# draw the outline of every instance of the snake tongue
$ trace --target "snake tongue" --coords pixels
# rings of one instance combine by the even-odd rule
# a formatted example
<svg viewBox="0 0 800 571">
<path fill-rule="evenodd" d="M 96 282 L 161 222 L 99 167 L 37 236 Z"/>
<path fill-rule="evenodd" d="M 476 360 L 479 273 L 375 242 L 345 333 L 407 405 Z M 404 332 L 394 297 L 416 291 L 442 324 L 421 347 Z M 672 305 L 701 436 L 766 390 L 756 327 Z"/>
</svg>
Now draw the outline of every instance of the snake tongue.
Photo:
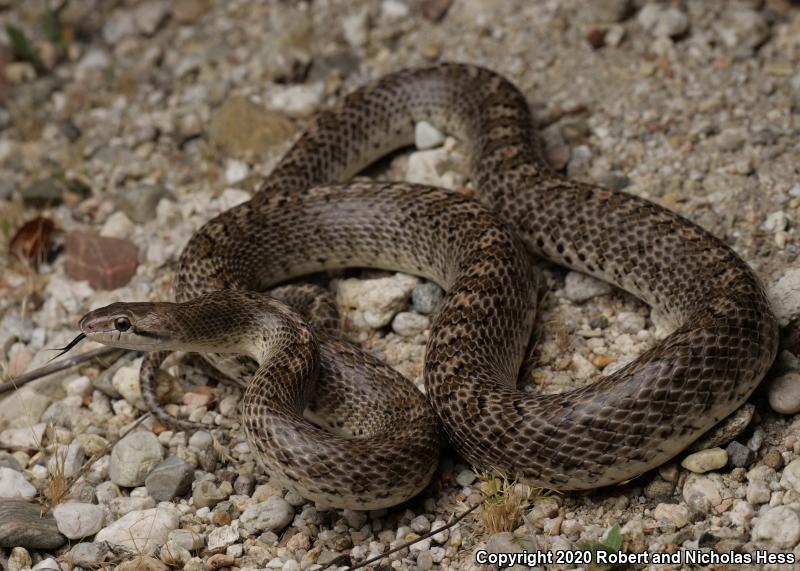
<svg viewBox="0 0 800 571">
<path fill-rule="evenodd" d="M 61 348 L 54 348 L 48 350 L 56 351 L 60 351 L 59 353 L 48 361 L 49 362 L 63 355 L 69 351 L 83 340 L 87 336 L 83 333 L 81 333 L 77 336 L 65 346 Z"/>
</svg>

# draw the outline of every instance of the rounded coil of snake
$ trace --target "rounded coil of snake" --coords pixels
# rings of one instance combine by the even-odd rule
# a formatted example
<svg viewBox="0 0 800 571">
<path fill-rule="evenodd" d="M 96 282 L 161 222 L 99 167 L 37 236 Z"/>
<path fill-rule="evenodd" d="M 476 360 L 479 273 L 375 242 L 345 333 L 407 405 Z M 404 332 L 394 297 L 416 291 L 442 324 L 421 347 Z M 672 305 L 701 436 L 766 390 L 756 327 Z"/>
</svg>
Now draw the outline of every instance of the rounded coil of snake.
<svg viewBox="0 0 800 571">
<path fill-rule="evenodd" d="M 448 64 L 391 74 L 349 95 L 336 108 L 318 115 L 251 200 L 210 220 L 191 239 L 182 254 L 175 286 L 176 304 L 115 304 L 87 315 L 80 324 L 85 335 L 105 343 L 148 350 L 239 351 L 256 358 L 261 366 L 246 386 L 241 412 L 249 440 L 268 473 L 308 498 L 331 506 L 367 509 L 399 503 L 418 492 L 431 476 L 437 445 L 436 432 L 408 432 L 426 417 L 423 401 L 363 388 L 374 381 L 357 381 L 345 373 L 353 363 L 337 364 L 336 338 L 323 334 L 319 366 L 314 332 L 285 305 L 253 293 L 308 273 L 347 267 L 368 267 L 402 271 L 431 279 L 447 290 L 444 302 L 433 319 L 423 367 L 427 397 L 451 443 L 474 467 L 496 470 L 534 485 L 566 491 L 600 487 L 630 479 L 671 459 L 745 401 L 765 374 L 777 351 L 778 327 L 757 276 L 726 244 L 683 217 L 636 196 L 564 178 L 546 165 L 525 97 L 504 77 L 474 65 Z M 605 280 L 654 306 L 675 324 L 674 332 L 631 363 L 587 386 L 557 395 L 537 395 L 515 387 L 535 318 L 536 288 L 525 249 L 563 266 Z M 388 152 L 413 143 L 415 124 L 424 120 L 457 137 L 470 149 L 470 174 L 478 201 L 441 189 L 402 183 L 340 183 Z M 324 378 L 347 378 L 348 389 L 385 413 L 380 422 L 368 414 L 337 434 L 321 429 L 301 416 L 309 399 L 331 416 L 325 426 L 342 429 L 341 411 L 353 415 L 355 410 Z M 165 354 L 158 351 L 147 356 L 141 374 L 149 385 Z M 357 359 L 358 351 L 347 349 L 346 360 Z M 372 361 L 358 372 L 380 369 Z"/>
</svg>

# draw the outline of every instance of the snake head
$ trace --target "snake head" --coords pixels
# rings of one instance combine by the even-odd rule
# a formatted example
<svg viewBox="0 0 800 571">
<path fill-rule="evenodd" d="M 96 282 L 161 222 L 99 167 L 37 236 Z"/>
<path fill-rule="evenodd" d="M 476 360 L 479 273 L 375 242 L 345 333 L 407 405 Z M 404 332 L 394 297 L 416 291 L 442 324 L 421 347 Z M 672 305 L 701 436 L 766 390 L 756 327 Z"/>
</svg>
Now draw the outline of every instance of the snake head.
<svg viewBox="0 0 800 571">
<path fill-rule="evenodd" d="M 170 337 L 158 312 L 159 306 L 169 304 L 149 303 L 123 303 L 117 302 L 90 312 L 83 316 L 78 324 L 85 337 L 110 346 L 129 349 L 149 351 L 160 349 L 170 349 L 168 341 Z"/>
</svg>

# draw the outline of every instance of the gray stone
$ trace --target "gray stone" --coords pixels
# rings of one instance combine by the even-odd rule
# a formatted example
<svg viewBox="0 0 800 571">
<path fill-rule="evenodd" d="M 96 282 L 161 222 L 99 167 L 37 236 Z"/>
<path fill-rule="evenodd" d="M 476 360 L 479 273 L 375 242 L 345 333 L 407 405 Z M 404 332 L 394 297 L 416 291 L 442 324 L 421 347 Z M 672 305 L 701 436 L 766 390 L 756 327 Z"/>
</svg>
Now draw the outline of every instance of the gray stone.
<svg viewBox="0 0 800 571">
<path fill-rule="evenodd" d="M 157 206 L 161 199 L 166 198 L 171 198 L 170 194 L 166 189 L 161 186 L 155 185 L 144 185 L 136 188 L 127 190 L 117 201 L 117 205 L 120 210 L 127 215 L 129 219 L 139 224 L 143 224 L 155 219 Z"/>
<path fill-rule="evenodd" d="M 0 467 L 4 467 L 12 469 L 21 472 L 22 468 L 17 459 L 10 453 L 4 450 L 0 450 Z"/>
<path fill-rule="evenodd" d="M 596 177 L 598 183 L 606 187 L 616 190 L 622 190 L 630 185 L 630 180 L 628 176 L 621 172 L 617 171 L 609 171 L 603 173 Z"/>
<path fill-rule="evenodd" d="M 366 513 L 363 511 L 357 511 L 345 509 L 342 514 L 349 527 L 352 529 L 360 530 L 367 522 L 368 518 Z"/>
<path fill-rule="evenodd" d="M 60 204 L 63 199 L 63 187 L 59 182 L 52 178 L 47 178 L 33 183 L 23 189 L 20 193 L 23 201 L 30 206 L 39 207 L 47 205 L 53 205 Z"/>
<path fill-rule="evenodd" d="M 395 333 L 404 337 L 412 337 L 425 331 L 430 325 L 430 321 L 427 316 L 412 312 L 399 312 L 394 318 L 392 322 L 392 328 Z"/>
<path fill-rule="evenodd" d="M 250 506 L 241 514 L 240 519 L 242 525 L 249 531 L 253 533 L 267 531 L 279 532 L 291 523 L 294 516 L 294 510 L 290 504 L 280 497 L 272 496 L 265 501 Z"/>
<path fill-rule="evenodd" d="M 166 19 L 169 14 L 170 6 L 168 2 L 157 0 L 150 0 L 137 5 L 133 14 L 136 25 L 141 32 L 147 35 L 152 35 Z"/>
<path fill-rule="evenodd" d="M 421 552 L 417 555 L 417 567 L 418 571 L 429 571 L 433 566 L 433 559 L 430 551 L 426 550 Z"/>
<path fill-rule="evenodd" d="M 578 145 L 571 149 L 569 160 L 566 167 L 568 177 L 581 177 L 587 175 L 590 170 L 592 162 L 592 153 L 590 148 L 585 145 Z"/>
<path fill-rule="evenodd" d="M 130 11 L 117 9 L 111 15 L 107 17 L 102 30 L 103 37 L 108 44 L 115 44 L 126 37 L 135 35 L 136 31 L 136 24 L 133 15 Z"/>
<path fill-rule="evenodd" d="M 168 539 L 166 543 L 161 548 L 159 552 L 159 559 L 168 565 L 180 568 L 191 558 L 191 552 L 187 549 Z M 212 568 L 209 564 L 209 568 Z"/>
<path fill-rule="evenodd" d="M 422 535 L 430 531 L 431 527 L 430 520 L 423 515 L 421 515 L 416 517 L 409 523 L 409 527 L 415 532 Z"/>
<path fill-rule="evenodd" d="M 112 513 L 117 517 L 121 517 L 129 513 L 136 511 L 141 511 L 155 507 L 156 503 L 154 499 L 148 496 L 143 497 L 135 496 L 121 496 L 112 499 L 107 502 L 108 507 Z"/>
<path fill-rule="evenodd" d="M 63 471 L 64 476 L 68 478 L 78 473 L 82 467 L 86 457 L 85 451 L 79 442 L 76 440 L 68 445 L 63 445 L 59 446 L 54 454 L 48 461 L 48 470 L 52 473 L 57 473 Z"/>
<path fill-rule="evenodd" d="M 256 480 L 255 476 L 251 474 L 240 474 L 234 482 L 233 486 L 235 493 L 239 495 L 250 496 L 252 495 L 255 488 Z"/>
<path fill-rule="evenodd" d="M 727 152 L 732 152 L 740 150 L 745 144 L 749 135 L 744 129 L 736 128 L 728 128 L 724 130 L 717 136 L 716 141 L 717 147 L 721 150 Z"/>
<path fill-rule="evenodd" d="M 205 544 L 203 536 L 195 532 L 188 529 L 177 529 L 170 532 L 168 536 L 168 541 L 173 543 L 176 545 L 189 551 L 196 551 L 202 548 Z"/>
<path fill-rule="evenodd" d="M 188 443 L 190 447 L 200 451 L 206 450 L 211 448 L 213 444 L 213 439 L 210 433 L 200 430 L 190 436 Z"/>
<path fill-rule="evenodd" d="M 194 479 L 194 469 L 190 464 L 175 456 L 171 456 L 160 463 L 148 474 L 145 480 L 145 485 L 150 496 L 157 501 L 170 501 L 177 497 L 183 497 L 191 490 L 191 486 Z"/>
<path fill-rule="evenodd" d="M 54 558 L 50 557 L 40 561 L 40 562 L 32 566 L 32 571 L 60 571 L 61 568 L 58 562 Z"/>
<path fill-rule="evenodd" d="M 412 308 L 417 312 L 424 315 L 432 314 L 437 309 L 443 298 L 443 290 L 436 284 L 432 282 L 422 282 L 413 287 L 411 298 Z"/>
<path fill-rule="evenodd" d="M 770 30 L 768 22 L 761 13 L 750 9 L 723 10 L 722 17 L 716 24 L 716 30 L 726 47 L 733 49 L 736 56 L 747 57 L 751 56 L 755 49 L 765 42 L 770 37 Z"/>
<path fill-rule="evenodd" d="M 596 22 L 618 22 L 624 19 L 630 12 L 632 8 L 632 0 L 594 0 L 584 5 L 589 13 L 589 19 Z"/>
<path fill-rule="evenodd" d="M 66 543 L 66 539 L 58 530 L 55 518 L 47 513 L 42 513 L 41 505 L 22 499 L 3 498 L 0 502 L 0 547 L 12 548 L 18 545 L 29 549 L 54 550 L 59 548 Z"/>
<path fill-rule="evenodd" d="M 56 506 L 53 512 L 59 531 L 69 539 L 80 539 L 96 534 L 102 527 L 104 522 L 105 512 L 103 508 L 97 505 L 78 502 L 69 502 Z"/>
<path fill-rule="evenodd" d="M 163 450 L 157 438 L 153 433 L 140 431 L 131 433 L 117 443 L 112 450 L 109 468 L 109 475 L 111 480 L 118 485 L 128 487 L 134 487 L 143 485 L 147 475 L 163 459 Z"/>
<path fill-rule="evenodd" d="M 109 546 L 105 543 L 94 542 L 94 543 L 85 542 L 79 543 L 72 547 L 69 553 L 69 557 L 73 564 L 90 569 L 94 569 L 100 567 L 108 558 L 111 553 Z"/>
<path fill-rule="evenodd" d="M 204 480 L 196 482 L 193 488 L 192 495 L 193 503 L 196 508 L 201 508 L 205 507 L 212 508 L 222 501 L 228 498 L 228 494 L 212 482 Z"/>
<path fill-rule="evenodd" d="M 465 487 L 469 486 L 476 480 L 477 476 L 472 470 L 467 469 L 461 471 L 456 477 L 456 482 L 460 485 Z"/>
<path fill-rule="evenodd" d="M 755 461 L 757 455 L 751 449 L 736 441 L 731 441 L 726 448 L 730 465 L 737 467 L 747 467 Z"/>
</svg>

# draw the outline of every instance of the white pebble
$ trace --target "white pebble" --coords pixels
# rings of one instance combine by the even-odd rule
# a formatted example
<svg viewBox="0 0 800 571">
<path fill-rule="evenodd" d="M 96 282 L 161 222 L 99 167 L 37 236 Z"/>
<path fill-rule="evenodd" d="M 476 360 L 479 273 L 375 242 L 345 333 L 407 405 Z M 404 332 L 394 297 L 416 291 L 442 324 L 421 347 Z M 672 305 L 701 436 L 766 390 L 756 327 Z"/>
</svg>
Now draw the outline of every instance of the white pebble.
<svg viewBox="0 0 800 571">
<path fill-rule="evenodd" d="M 566 276 L 564 294 L 566 298 L 574 302 L 579 303 L 586 301 L 594 297 L 609 294 L 612 290 L 611 285 L 581 273 L 571 271 Z"/>
<path fill-rule="evenodd" d="M 793 319 L 800 316 L 800 298 L 797 294 L 800 289 L 800 268 L 795 267 L 786 270 L 779 280 L 769 285 L 767 289 L 768 296 L 776 316 L 782 326 L 786 325 Z"/>
<path fill-rule="evenodd" d="M 689 523 L 689 511 L 685 506 L 678 504 L 659 503 L 654 510 L 654 518 L 658 521 L 662 521 L 667 522 L 673 525 L 677 528 L 681 528 L 685 526 Z"/>
<path fill-rule="evenodd" d="M 398 0 L 384 0 L 381 5 L 381 12 L 387 17 L 393 19 L 403 18 L 409 15 L 409 7 L 404 3 Z"/>
<path fill-rule="evenodd" d="M 464 487 L 470 486 L 476 479 L 476 474 L 471 470 L 467 469 L 460 472 L 456 477 L 456 482 L 460 485 Z"/>
<path fill-rule="evenodd" d="M 717 481 L 707 476 L 703 476 L 692 474 L 687 479 L 683 489 L 683 497 L 690 508 L 698 511 L 707 513 L 713 508 L 719 505 L 722 501 L 723 496 Z"/>
<path fill-rule="evenodd" d="M 224 178 L 227 184 L 235 184 L 245 179 L 249 173 L 249 167 L 245 162 L 234 159 L 230 159 L 226 162 Z"/>
<path fill-rule="evenodd" d="M 23 474 L 11 468 L 5 467 L 0 467 L 0 498 L 31 498 L 36 495 L 36 488 L 28 482 Z"/>
<path fill-rule="evenodd" d="M 419 282 L 418 278 L 398 273 L 391 277 L 364 280 L 352 279 L 339 280 L 336 292 L 337 303 L 347 315 L 348 321 L 356 331 L 380 328 L 390 323 L 395 314 L 404 308 L 414 287 Z"/>
<path fill-rule="evenodd" d="M 784 468 L 780 481 L 782 487 L 787 490 L 793 490 L 800 493 L 800 458 L 796 458 Z"/>
<path fill-rule="evenodd" d="M 142 399 L 141 390 L 139 379 L 139 366 L 138 365 L 127 366 L 119 368 L 114 374 L 111 382 L 114 387 L 127 402 L 143 411 L 145 407 Z"/>
<path fill-rule="evenodd" d="M 107 218 L 99 233 L 101 236 L 119 238 L 127 238 L 131 236 L 135 228 L 133 222 L 121 211 L 115 211 Z"/>
<path fill-rule="evenodd" d="M 721 448 L 711 448 L 688 455 L 681 463 L 682 467 L 692 472 L 699 474 L 722 468 L 727 464 L 728 458 L 727 452 Z"/>
<path fill-rule="evenodd" d="M 623 333 L 635 334 L 645 329 L 646 325 L 645 317 L 636 312 L 623 311 L 618 314 L 616 320 L 618 329 Z"/>
<path fill-rule="evenodd" d="M 178 512 L 170 506 L 162 504 L 157 508 L 132 512 L 127 514 L 98 532 L 95 538 L 96 543 L 106 541 L 110 543 L 137 553 L 148 553 L 154 551 L 166 542 L 169 532 L 177 528 L 180 522 Z"/>
<path fill-rule="evenodd" d="M 793 371 L 777 377 L 769 381 L 767 391 L 770 407 L 776 412 L 783 414 L 792 414 L 800 412 L 800 373 Z"/>
<path fill-rule="evenodd" d="M 105 515 L 105 511 L 101 506 L 79 502 L 71 502 L 57 505 L 53 512 L 59 531 L 65 536 L 70 539 L 79 539 L 96 534 L 103 526 Z"/>
<path fill-rule="evenodd" d="M 232 526 L 222 526 L 214 529 L 210 532 L 207 538 L 207 548 L 212 551 L 220 550 L 239 541 L 239 531 Z"/>
<path fill-rule="evenodd" d="M 421 150 L 413 152 L 409 155 L 406 173 L 406 180 L 411 183 L 432 185 L 451 189 L 454 189 L 460 186 L 461 181 L 457 179 L 449 179 L 444 175 L 451 171 L 449 159 L 450 154 L 445 148 L 435 148 L 437 149 Z"/>
<path fill-rule="evenodd" d="M 293 117 L 304 118 L 313 114 L 318 108 L 324 96 L 325 85 L 321 82 L 305 85 L 277 86 L 270 96 L 270 105 L 273 109 L 281 111 L 287 115 Z"/>
<path fill-rule="evenodd" d="M 422 150 L 429 149 L 440 146 L 444 142 L 445 138 L 443 134 L 436 127 L 425 121 L 421 121 L 415 125 L 415 144 L 418 150 Z"/>
<path fill-rule="evenodd" d="M 785 549 L 793 548 L 800 540 L 800 516 L 792 509 L 786 506 L 778 506 L 767 511 L 758 517 L 752 531 L 752 541 L 760 543 L 765 543 L 778 548 Z"/>
</svg>

